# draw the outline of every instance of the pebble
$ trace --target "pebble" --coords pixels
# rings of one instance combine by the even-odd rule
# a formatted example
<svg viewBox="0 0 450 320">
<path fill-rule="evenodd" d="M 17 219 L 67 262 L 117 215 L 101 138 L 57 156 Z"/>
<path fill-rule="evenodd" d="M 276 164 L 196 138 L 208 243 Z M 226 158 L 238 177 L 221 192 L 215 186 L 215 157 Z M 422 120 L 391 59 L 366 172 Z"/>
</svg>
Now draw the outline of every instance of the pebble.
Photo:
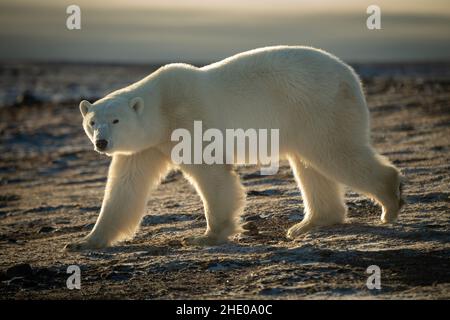
<svg viewBox="0 0 450 320">
<path fill-rule="evenodd" d="M 245 231 L 244 230 L 243 234 L 249 236 L 254 236 L 259 234 L 259 231 L 257 226 L 255 222 L 251 221 L 248 222 L 242 225 L 242 227 Z"/>
<path fill-rule="evenodd" d="M 55 231 L 55 228 L 50 226 L 45 226 L 41 228 L 40 229 L 38 232 L 39 233 L 49 233 Z"/>
</svg>

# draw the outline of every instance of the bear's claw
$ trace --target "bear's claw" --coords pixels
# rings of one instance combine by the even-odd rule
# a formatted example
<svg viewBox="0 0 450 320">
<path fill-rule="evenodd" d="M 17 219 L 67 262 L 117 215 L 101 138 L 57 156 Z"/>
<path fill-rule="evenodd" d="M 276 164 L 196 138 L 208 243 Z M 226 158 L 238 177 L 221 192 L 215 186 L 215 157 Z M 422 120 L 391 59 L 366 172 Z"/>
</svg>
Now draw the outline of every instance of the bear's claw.
<svg viewBox="0 0 450 320">
<path fill-rule="evenodd" d="M 83 246 L 81 242 L 76 242 L 72 243 L 69 243 L 65 245 L 64 250 L 68 252 L 72 252 L 79 251 L 83 250 Z"/>
<path fill-rule="evenodd" d="M 290 228 L 287 233 L 287 238 L 292 240 L 301 235 L 306 233 L 311 230 L 314 226 L 313 225 L 310 221 L 303 221 L 299 223 L 298 223 Z"/>
<path fill-rule="evenodd" d="M 82 240 L 83 241 L 74 242 L 67 244 L 64 248 L 65 251 L 69 252 L 73 252 L 87 250 L 101 249 L 107 247 L 105 246 L 99 245 L 94 243 L 90 241 Z"/>
</svg>

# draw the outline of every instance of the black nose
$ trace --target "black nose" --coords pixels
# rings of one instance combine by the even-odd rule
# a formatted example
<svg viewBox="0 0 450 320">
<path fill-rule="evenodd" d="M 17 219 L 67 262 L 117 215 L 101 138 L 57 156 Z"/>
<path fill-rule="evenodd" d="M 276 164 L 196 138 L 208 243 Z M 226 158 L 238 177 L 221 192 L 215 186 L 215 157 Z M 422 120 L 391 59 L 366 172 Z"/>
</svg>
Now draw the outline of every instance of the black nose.
<svg viewBox="0 0 450 320">
<path fill-rule="evenodd" d="M 101 139 L 103 140 L 97 140 L 95 143 L 95 145 L 98 150 L 102 150 L 106 149 L 108 143 L 107 140 Z"/>
</svg>

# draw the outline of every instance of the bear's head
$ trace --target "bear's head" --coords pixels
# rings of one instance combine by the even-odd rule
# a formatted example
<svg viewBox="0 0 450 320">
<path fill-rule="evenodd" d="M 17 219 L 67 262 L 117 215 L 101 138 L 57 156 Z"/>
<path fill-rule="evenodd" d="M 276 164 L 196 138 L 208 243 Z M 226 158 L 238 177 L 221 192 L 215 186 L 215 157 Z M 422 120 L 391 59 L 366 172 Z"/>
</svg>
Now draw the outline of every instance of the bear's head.
<svg viewBox="0 0 450 320">
<path fill-rule="evenodd" d="M 150 147 L 156 143 L 158 133 L 152 133 L 157 125 L 152 126 L 146 118 L 150 118 L 154 115 L 145 112 L 144 100 L 140 97 L 120 96 L 108 96 L 97 101 L 93 104 L 85 100 L 81 101 L 79 106 L 83 119 L 83 126 L 86 133 L 93 144 L 96 151 L 100 153 L 104 153 L 108 155 L 121 154 L 132 154 L 143 150 Z"/>
</svg>

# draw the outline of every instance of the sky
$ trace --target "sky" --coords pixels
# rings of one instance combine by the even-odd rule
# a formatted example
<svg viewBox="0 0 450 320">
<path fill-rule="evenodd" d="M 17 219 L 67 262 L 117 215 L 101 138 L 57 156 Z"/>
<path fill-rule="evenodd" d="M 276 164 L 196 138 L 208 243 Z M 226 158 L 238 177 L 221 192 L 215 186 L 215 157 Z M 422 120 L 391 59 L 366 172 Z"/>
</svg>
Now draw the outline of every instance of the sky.
<svg viewBox="0 0 450 320">
<path fill-rule="evenodd" d="M 57 0 L 0 0 L 0 60 L 5 61 L 15 60 L 109 62 L 135 63 L 188 62 L 212 62 L 241 51 L 272 45 L 307 45 L 321 48 L 331 52 L 350 62 L 391 61 L 423 61 L 450 60 L 450 0 L 372 0 L 318 0 L 314 1 L 296 0 L 138 0 L 79 0 L 75 1 Z M 75 3 L 81 7 L 81 30 L 67 30 L 66 25 L 66 7 Z M 381 30 L 370 30 L 366 27 L 367 7 L 373 3 L 381 8 Z"/>
</svg>

